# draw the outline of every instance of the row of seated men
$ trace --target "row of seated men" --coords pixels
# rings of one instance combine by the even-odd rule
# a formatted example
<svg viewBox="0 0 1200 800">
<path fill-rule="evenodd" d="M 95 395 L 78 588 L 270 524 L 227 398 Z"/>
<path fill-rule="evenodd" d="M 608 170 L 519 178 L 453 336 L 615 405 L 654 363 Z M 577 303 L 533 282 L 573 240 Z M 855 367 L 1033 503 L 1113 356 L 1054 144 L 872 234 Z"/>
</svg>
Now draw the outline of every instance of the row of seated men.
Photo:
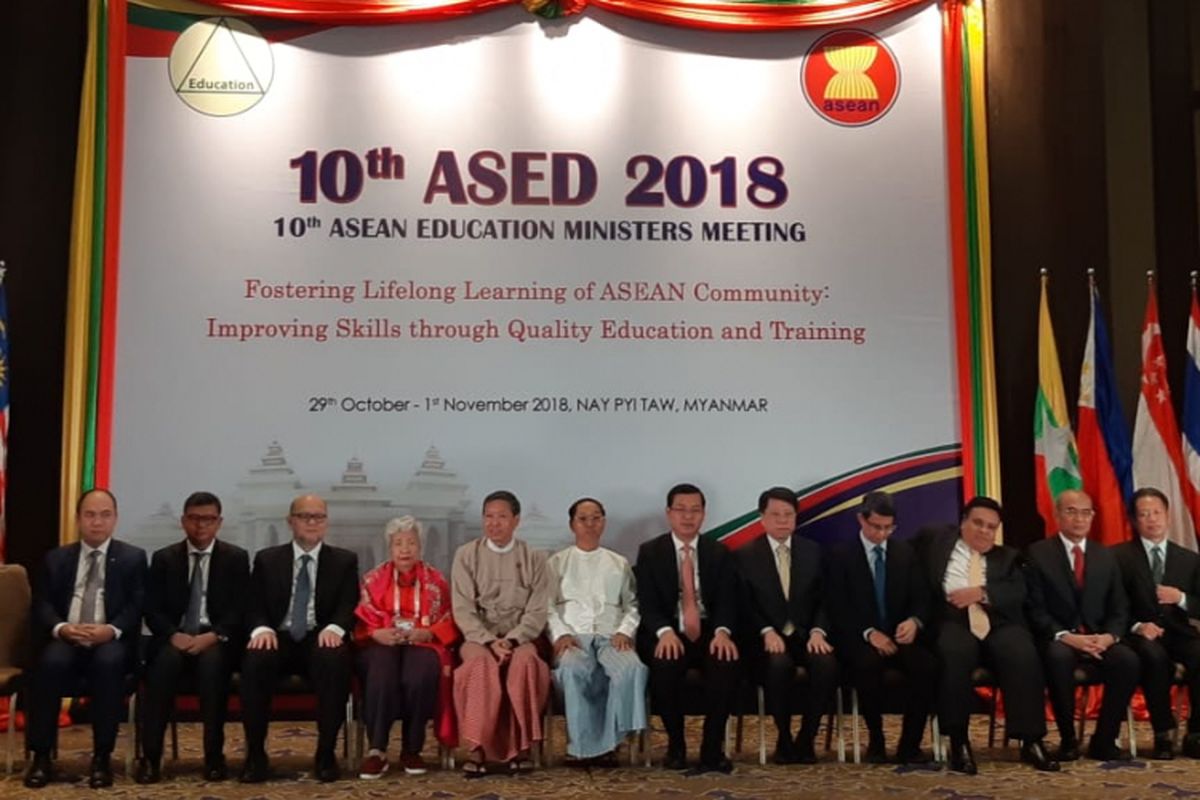
<svg viewBox="0 0 1200 800">
<path fill-rule="evenodd" d="M 891 495 L 868 493 L 857 514 L 858 536 L 826 550 L 796 534 L 796 496 L 787 488 L 768 489 L 758 501 L 765 535 L 733 552 L 702 532 L 706 501 L 699 487 L 680 483 L 666 497 L 667 532 L 642 544 L 635 565 L 600 544 L 606 516 L 601 502 L 584 497 L 568 509 L 576 544 L 548 558 L 516 537 L 521 503 L 508 491 L 493 492 L 483 501 L 482 537 L 458 548 L 449 581 L 421 559 L 421 525 L 410 517 L 392 521 L 385 532 L 391 558 L 360 577 L 355 554 L 324 541 L 329 526 L 325 502 L 312 494 L 295 498 L 288 513 L 293 542 L 257 552 L 252 573 L 246 551 L 220 540 L 221 502 L 203 491 L 186 499 L 181 524 L 186 538 L 155 553 L 148 571 L 144 551 L 116 539 L 117 502 L 105 489 L 87 491 L 76 504 L 79 542 L 49 552 L 33 609 L 34 626 L 46 634 L 28 705 L 29 788 L 50 782 L 59 705 L 85 681 L 92 705 L 94 746 L 89 785 L 111 785 L 110 758 L 143 616 L 153 635 L 146 672 L 140 783 L 160 781 L 164 732 L 182 675 L 190 674 L 200 698 L 206 780 L 227 778 L 223 735 L 231 674 L 239 668 L 246 747 L 241 780 L 260 783 L 270 775 L 266 744 L 271 697 L 280 674 L 308 676 L 318 697 L 315 776 L 326 782 L 341 777 L 334 752 L 356 659 L 362 680 L 364 720 L 370 748 L 360 767 L 360 778 L 383 776 L 392 724 L 401 720 L 400 768 L 412 775 L 426 770 L 421 754 L 429 721 L 443 746 L 463 746 L 466 777 L 530 771 L 553 672 L 564 696 L 570 758 L 607 764 L 624 736 L 646 728 L 646 689 L 668 735 L 664 768 L 729 772 L 723 733 L 734 693 L 746 672 L 761 682 L 777 729 L 776 763 L 814 763 L 816 730 L 843 673 L 858 694 L 868 732 L 867 762 L 887 761 L 881 718 L 885 667 L 901 670 L 908 678 L 897 762 L 928 762 L 919 744 L 931 709 L 951 739 L 950 769 L 977 771 L 966 729 L 976 666 L 990 666 L 1003 694 L 1009 735 L 1021 740 L 1021 760 L 1050 772 L 1081 755 L 1073 726 L 1075 667 L 1089 664 L 1104 681 L 1104 702 L 1086 755 L 1103 761 L 1126 758 L 1115 742 L 1121 717 L 1136 685 L 1143 685 L 1155 735 L 1154 758 L 1171 758 L 1175 723 L 1169 697 L 1175 661 L 1186 665 L 1194 703 L 1200 667 L 1200 557 L 1167 541 L 1167 498 L 1153 488 L 1135 494 L 1136 540 L 1108 549 L 1087 540 L 1094 512 L 1086 493 L 1063 492 L 1056 503 L 1061 534 L 1032 544 L 1025 554 L 996 543 L 1003 510 L 984 496 L 966 503 L 959 524 L 927 529 L 909 541 L 892 539 L 898 514 Z M 705 716 L 698 764 L 689 763 L 682 711 L 683 675 L 696 666 L 704 677 Z M 796 665 L 809 671 L 800 729 L 793 735 L 790 708 Z M 1047 688 L 1061 738 L 1057 754 L 1046 751 L 1044 699 Z M 1200 758 L 1200 719 L 1192 716 L 1182 751 Z"/>
</svg>

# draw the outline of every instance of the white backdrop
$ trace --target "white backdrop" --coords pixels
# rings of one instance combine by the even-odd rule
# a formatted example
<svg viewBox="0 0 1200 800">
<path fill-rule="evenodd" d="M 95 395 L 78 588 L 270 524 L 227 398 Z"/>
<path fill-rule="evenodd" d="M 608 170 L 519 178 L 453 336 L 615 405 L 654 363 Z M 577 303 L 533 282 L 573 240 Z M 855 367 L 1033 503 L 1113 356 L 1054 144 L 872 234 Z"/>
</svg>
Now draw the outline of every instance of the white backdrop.
<svg viewBox="0 0 1200 800">
<path fill-rule="evenodd" d="M 187 492 L 203 487 L 226 499 L 226 535 L 256 548 L 280 538 L 286 497 L 302 488 L 343 500 L 332 511 L 333 535 L 373 559 L 382 519 L 412 510 L 433 526 L 435 562 L 477 527 L 479 501 L 490 489 L 510 488 L 525 501 L 525 532 L 547 548 L 569 540 L 564 510 L 580 494 L 595 495 L 608 504 L 611 541 L 625 553 L 663 526 L 664 493 L 677 480 L 695 481 L 708 491 L 710 527 L 747 511 L 766 485 L 805 485 L 883 458 L 957 441 L 939 14 L 935 5 L 858 27 L 886 40 L 902 76 L 894 107 L 872 124 L 846 128 L 818 116 L 800 89 L 805 52 L 826 31 L 759 34 L 709 33 L 649 24 L 592 11 L 568 24 L 540 24 L 518 7 L 439 24 L 327 29 L 269 47 L 271 69 L 257 104 L 231 117 L 200 113 L 175 93 L 165 58 L 131 58 L 128 70 L 112 484 L 121 499 L 126 535 L 154 546 L 178 535 L 171 522 Z M 371 150 L 385 147 L 403 157 L 403 179 L 364 179 L 357 198 L 340 204 L 323 197 L 317 168 L 315 203 L 301 202 L 302 155 L 316 165 L 368 164 Z M 595 195 L 579 206 L 515 203 L 513 152 L 531 152 L 529 195 L 550 195 L 551 152 L 579 154 L 564 187 L 579 191 L 579 160 L 595 166 Z M 703 166 L 707 194 L 682 179 L 670 187 L 694 207 L 629 205 L 631 157 Z M 497 204 L 451 203 L 451 192 L 429 192 L 451 159 L 470 185 L 469 159 L 482 150 L 500 154 L 507 195 Z M 535 221 L 547 237 L 474 239 L 422 238 L 430 226 L 491 220 Z M 579 241 L 568 230 L 592 222 L 691 232 L 690 240 Z M 604 321 L 711 329 L 712 340 L 604 338 Z M 804 231 L 801 241 L 711 241 L 705 224 L 777 222 L 776 231 Z M 781 165 L 787 201 L 765 209 L 747 199 L 752 160 L 768 172 Z M 625 281 L 677 286 L 680 301 L 600 300 L 605 284 Z M 454 300 L 366 299 L 364 289 L 393 281 L 454 291 Z M 413 337 L 420 320 L 432 325 L 496 326 L 486 340 Z M 522 293 L 537 287 L 562 294 L 562 301 L 470 299 L 467 284 Z M 793 290 L 798 300 L 713 302 L 713 290 Z M 782 340 L 782 328 L 838 327 L 848 338 L 834 341 Z M 390 238 L 338 237 L 362 217 L 405 231 Z M 735 206 L 721 207 L 720 178 L 709 167 L 732 157 Z M 354 300 L 298 298 L 296 286 L 349 286 Z M 567 332 L 571 338 L 517 340 L 512 321 Z M 514 410 L 447 410 L 502 399 L 525 404 Z M 383 399 L 409 402 L 407 410 L 345 410 Z M 726 325 L 763 338 L 723 340 Z M 338 337 L 356 326 L 388 337 Z M 780 199 L 769 178 L 756 197 Z M 326 188 L 343 191 L 343 171 Z"/>
</svg>

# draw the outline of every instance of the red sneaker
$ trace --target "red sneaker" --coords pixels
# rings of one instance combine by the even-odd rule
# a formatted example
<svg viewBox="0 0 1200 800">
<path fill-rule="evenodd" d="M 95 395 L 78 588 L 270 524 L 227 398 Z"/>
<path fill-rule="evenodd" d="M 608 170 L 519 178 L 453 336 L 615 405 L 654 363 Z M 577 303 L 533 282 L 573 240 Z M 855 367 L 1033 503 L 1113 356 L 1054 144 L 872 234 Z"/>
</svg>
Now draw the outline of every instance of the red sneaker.
<svg viewBox="0 0 1200 800">
<path fill-rule="evenodd" d="M 421 775 L 426 773 L 428 769 L 427 765 L 419 754 L 401 754 L 400 759 L 400 763 L 407 775 Z"/>
<path fill-rule="evenodd" d="M 389 765 L 385 756 L 377 754 L 370 754 L 364 758 L 360 766 L 360 770 L 359 775 L 360 779 L 369 780 L 379 779 L 387 772 Z"/>
</svg>

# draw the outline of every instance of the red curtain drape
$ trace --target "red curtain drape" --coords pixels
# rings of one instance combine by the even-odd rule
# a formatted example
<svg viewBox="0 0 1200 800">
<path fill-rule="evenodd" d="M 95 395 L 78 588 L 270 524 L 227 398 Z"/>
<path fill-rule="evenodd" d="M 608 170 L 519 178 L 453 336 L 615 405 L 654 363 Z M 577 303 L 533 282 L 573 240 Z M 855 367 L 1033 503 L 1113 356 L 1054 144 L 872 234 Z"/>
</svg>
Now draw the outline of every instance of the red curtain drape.
<svg viewBox="0 0 1200 800">
<path fill-rule="evenodd" d="M 706 0 L 576 0 L 570 4 L 575 10 L 588 3 L 604 10 L 649 20 L 692 27 L 729 30 L 773 30 L 847 23 L 870 18 L 924 3 L 930 0 L 843 0 L 839 2 L 797 3 L 761 2 L 713 2 Z M 199 0 L 215 10 L 286 19 L 315 24 L 352 25 L 417 22 L 456 17 L 514 3 L 519 0 L 429 0 L 425 2 L 398 2 L 394 0 Z"/>
</svg>

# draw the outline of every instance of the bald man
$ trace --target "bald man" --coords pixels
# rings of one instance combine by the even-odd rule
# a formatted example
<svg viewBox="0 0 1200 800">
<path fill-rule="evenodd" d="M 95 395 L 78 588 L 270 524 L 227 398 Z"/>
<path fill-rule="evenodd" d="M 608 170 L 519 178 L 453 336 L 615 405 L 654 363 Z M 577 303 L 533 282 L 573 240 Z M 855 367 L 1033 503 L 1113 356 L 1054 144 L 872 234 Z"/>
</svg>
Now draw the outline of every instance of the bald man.
<svg viewBox="0 0 1200 800">
<path fill-rule="evenodd" d="M 349 690 L 352 659 L 347 635 L 353 630 L 355 609 L 358 599 L 358 562 L 355 553 L 327 544 L 328 516 L 325 501 L 314 495 L 303 495 L 292 501 L 287 521 L 294 537 L 290 543 L 260 550 L 255 557 L 249 592 L 247 624 L 251 632 L 243 662 L 241 692 L 247 757 L 240 780 L 251 784 L 266 781 L 270 771 L 265 746 L 271 698 L 280 673 L 304 675 L 313 683 L 318 699 L 318 736 L 314 773 L 321 782 L 334 782 L 340 775 L 334 750 Z"/>
<path fill-rule="evenodd" d="M 1085 492 L 1069 490 L 1058 494 L 1055 511 L 1060 533 L 1032 544 L 1028 549 L 1029 618 L 1036 635 L 1041 639 L 1048 692 L 1062 740 L 1058 761 L 1076 760 L 1080 753 L 1074 728 L 1075 704 L 1075 667 L 1082 666 L 1096 670 L 1103 680 L 1104 694 L 1100 715 L 1086 755 L 1090 758 L 1103 761 L 1128 760 L 1129 756 L 1114 743 L 1123 715 L 1138 681 L 1139 665 L 1136 653 L 1120 639 L 1130 630 L 1129 606 L 1115 555 L 1107 547 L 1087 539 L 1095 513 L 1091 498 Z"/>
</svg>

